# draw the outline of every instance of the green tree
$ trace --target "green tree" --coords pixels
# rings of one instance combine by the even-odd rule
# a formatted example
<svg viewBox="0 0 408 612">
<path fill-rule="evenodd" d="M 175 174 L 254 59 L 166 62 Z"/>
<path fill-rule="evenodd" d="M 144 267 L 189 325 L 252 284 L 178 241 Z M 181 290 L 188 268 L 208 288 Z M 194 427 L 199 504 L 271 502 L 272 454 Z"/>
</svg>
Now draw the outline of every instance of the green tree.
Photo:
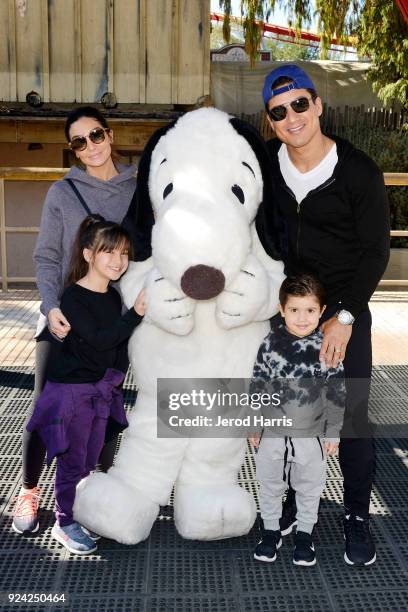
<svg viewBox="0 0 408 612">
<path fill-rule="evenodd" d="M 331 39 L 335 37 L 344 45 L 349 36 L 356 36 L 354 45 L 361 54 L 370 57 L 372 64 L 369 76 L 381 99 L 386 103 L 396 98 L 404 107 L 408 109 L 408 26 L 405 22 L 396 3 L 392 0 L 314 0 L 251 0 L 241 0 L 241 11 L 247 52 L 253 60 L 260 45 L 263 22 L 273 11 L 276 5 L 287 11 L 288 23 L 298 31 L 311 25 L 312 10 L 318 18 L 318 27 L 321 33 L 321 57 L 327 57 Z M 225 13 L 227 18 L 224 22 L 224 36 L 227 41 L 230 30 L 231 0 L 219 0 L 220 7 Z"/>
<path fill-rule="evenodd" d="M 408 26 L 405 22 L 397 5 L 393 0 L 366 0 L 357 31 L 358 37 L 358 51 L 370 57 L 372 64 L 368 76 L 383 102 L 388 105 L 395 98 L 408 110 Z"/>
</svg>

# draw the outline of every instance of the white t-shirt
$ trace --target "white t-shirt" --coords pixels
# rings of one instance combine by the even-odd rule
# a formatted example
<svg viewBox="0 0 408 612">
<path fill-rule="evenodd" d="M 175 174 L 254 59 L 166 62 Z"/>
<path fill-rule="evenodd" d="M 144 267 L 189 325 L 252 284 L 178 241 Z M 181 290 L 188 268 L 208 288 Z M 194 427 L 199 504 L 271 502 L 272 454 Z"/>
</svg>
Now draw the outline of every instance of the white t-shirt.
<svg viewBox="0 0 408 612">
<path fill-rule="evenodd" d="M 278 153 L 280 169 L 286 184 L 293 192 L 298 203 L 302 201 L 310 191 L 314 190 L 328 180 L 332 175 L 338 160 L 337 147 L 335 143 L 318 165 L 308 172 L 302 174 L 291 161 L 288 154 L 286 144 L 282 143 Z"/>
</svg>

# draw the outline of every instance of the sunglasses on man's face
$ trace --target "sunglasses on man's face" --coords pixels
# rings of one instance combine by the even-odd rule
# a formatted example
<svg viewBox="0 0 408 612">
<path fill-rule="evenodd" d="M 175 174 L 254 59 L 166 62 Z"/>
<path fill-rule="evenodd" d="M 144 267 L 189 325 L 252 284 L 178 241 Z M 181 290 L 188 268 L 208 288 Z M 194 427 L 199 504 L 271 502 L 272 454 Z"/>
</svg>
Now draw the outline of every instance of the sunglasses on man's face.
<svg viewBox="0 0 408 612">
<path fill-rule="evenodd" d="M 99 144 L 105 141 L 105 135 L 111 130 L 108 128 L 97 127 L 91 130 L 87 135 L 81 136 L 77 136 L 73 137 L 69 144 L 70 148 L 74 151 L 81 151 L 85 150 L 88 144 L 87 138 L 94 144 Z"/>
<path fill-rule="evenodd" d="M 276 106 L 268 109 L 268 114 L 273 121 L 280 121 L 286 118 L 287 114 L 287 109 L 289 106 L 297 113 L 302 113 L 308 110 L 310 105 L 311 98 L 305 97 L 300 97 L 288 103 Z"/>
</svg>

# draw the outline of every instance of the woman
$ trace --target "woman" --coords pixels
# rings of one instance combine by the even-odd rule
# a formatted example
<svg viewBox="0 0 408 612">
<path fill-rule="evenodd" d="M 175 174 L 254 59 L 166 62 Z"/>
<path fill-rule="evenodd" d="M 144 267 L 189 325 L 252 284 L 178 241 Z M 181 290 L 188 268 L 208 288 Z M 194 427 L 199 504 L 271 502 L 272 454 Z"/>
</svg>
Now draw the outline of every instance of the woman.
<svg viewBox="0 0 408 612">
<path fill-rule="evenodd" d="M 125 217 L 132 201 L 132 211 L 136 209 L 134 195 L 136 186 L 135 167 L 120 165 L 112 159 L 113 133 L 102 114 L 95 107 L 88 106 L 75 109 L 69 113 L 65 126 L 65 134 L 70 147 L 79 161 L 79 166 L 71 168 L 64 178 L 53 184 L 48 191 L 43 209 L 40 230 L 34 254 L 38 287 L 41 299 L 40 316 L 36 336 L 36 360 L 34 394 L 28 421 L 44 384 L 47 367 L 59 352 L 63 340 L 70 330 L 69 322 L 60 310 L 60 299 L 69 267 L 74 240 L 81 223 L 88 214 L 96 213 L 113 222 L 121 223 Z M 45 448 L 37 432 L 28 433 L 24 425 L 22 463 L 22 487 L 18 496 L 13 521 L 13 528 L 17 533 L 37 532 L 39 525 L 37 517 L 40 493 L 38 483 L 45 455 Z M 111 432 L 110 442 L 105 445 L 100 458 L 100 467 L 104 472 L 112 465 L 117 436 Z M 135 245 L 136 259 L 144 259 L 142 241 Z M 126 220 L 126 226 L 133 238 L 138 235 L 135 227 L 129 227 L 131 220 L 130 214 Z"/>
</svg>

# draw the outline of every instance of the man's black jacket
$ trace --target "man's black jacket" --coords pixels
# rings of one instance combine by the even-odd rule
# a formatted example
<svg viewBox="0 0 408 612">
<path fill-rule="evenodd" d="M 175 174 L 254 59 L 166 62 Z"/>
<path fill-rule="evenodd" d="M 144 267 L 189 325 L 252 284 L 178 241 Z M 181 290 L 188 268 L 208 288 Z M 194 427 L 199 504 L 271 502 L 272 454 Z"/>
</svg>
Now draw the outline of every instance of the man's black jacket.
<svg viewBox="0 0 408 612">
<path fill-rule="evenodd" d="M 389 210 L 382 172 L 370 158 L 347 141 L 336 137 L 330 137 L 336 142 L 338 158 L 332 177 L 319 187 L 313 190 L 298 204 L 293 193 L 285 183 L 279 167 L 278 153 L 281 143 L 278 139 L 270 140 L 267 145 L 271 159 L 271 180 L 273 184 L 274 201 L 270 202 L 270 206 L 261 206 L 256 221 L 258 233 L 264 248 L 268 253 L 272 234 L 279 233 L 281 254 L 287 275 L 305 272 L 313 273 L 322 283 L 327 293 L 327 304 L 332 305 L 338 303 L 356 317 L 367 305 L 386 267 L 389 256 Z"/>
</svg>

